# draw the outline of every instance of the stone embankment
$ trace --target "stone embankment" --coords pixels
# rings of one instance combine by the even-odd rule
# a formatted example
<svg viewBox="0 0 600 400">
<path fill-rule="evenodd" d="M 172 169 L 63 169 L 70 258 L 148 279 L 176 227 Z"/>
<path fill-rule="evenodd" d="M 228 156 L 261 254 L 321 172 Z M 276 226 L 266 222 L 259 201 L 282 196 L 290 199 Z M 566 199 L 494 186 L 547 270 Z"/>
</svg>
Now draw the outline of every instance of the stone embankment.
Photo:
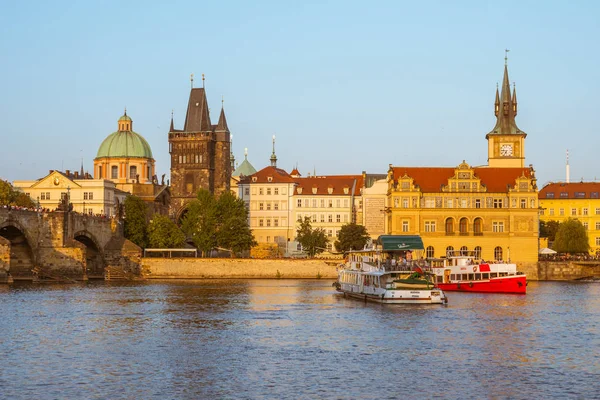
<svg viewBox="0 0 600 400">
<path fill-rule="evenodd" d="M 186 279 L 227 278 L 253 279 L 258 278 L 267 279 L 271 278 L 292 279 L 337 279 L 337 266 L 342 260 L 300 259 L 248 259 L 202 258 L 154 258 L 144 257 L 141 261 L 142 277 L 149 279 L 171 279 L 175 278 Z"/>
</svg>

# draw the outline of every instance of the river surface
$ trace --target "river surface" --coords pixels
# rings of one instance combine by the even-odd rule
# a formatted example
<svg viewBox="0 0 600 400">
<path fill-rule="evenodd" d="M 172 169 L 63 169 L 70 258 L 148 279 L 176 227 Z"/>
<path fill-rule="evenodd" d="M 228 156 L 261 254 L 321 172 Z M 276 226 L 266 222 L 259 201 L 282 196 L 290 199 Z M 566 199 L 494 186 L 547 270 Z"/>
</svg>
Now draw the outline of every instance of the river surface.
<svg viewBox="0 0 600 400">
<path fill-rule="evenodd" d="M 527 295 L 466 294 L 449 292 L 449 306 L 379 305 L 345 298 L 333 290 L 330 280 L 180 280 L 125 283 L 92 283 L 85 285 L 16 284 L 0 286 L 0 397 L 10 399 L 418 399 L 434 398 L 469 399 L 600 398 L 600 283 L 530 282 Z"/>
</svg>

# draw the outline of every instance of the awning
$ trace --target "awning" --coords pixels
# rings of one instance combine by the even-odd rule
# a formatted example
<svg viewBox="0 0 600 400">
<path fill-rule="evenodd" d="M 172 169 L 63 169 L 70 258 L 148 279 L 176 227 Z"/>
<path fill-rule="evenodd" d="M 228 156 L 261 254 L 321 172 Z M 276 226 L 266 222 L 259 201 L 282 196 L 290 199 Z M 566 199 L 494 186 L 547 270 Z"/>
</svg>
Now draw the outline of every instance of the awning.
<svg viewBox="0 0 600 400">
<path fill-rule="evenodd" d="M 420 236 L 416 235 L 381 235 L 377 240 L 377 244 L 381 246 L 383 251 L 395 251 L 418 250 L 423 250 L 424 248 L 423 242 Z"/>
</svg>

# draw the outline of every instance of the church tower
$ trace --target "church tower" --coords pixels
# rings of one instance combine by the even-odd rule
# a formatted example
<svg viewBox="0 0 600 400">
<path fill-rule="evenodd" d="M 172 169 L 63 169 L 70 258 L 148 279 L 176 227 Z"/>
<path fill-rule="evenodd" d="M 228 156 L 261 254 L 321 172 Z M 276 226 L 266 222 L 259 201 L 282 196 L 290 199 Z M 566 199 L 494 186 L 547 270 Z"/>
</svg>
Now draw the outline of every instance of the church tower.
<svg viewBox="0 0 600 400">
<path fill-rule="evenodd" d="M 505 56 L 504 74 L 501 93 L 496 88 L 495 104 L 494 104 L 497 121 L 494 129 L 485 136 L 488 141 L 488 167 L 524 168 L 525 164 L 525 139 L 527 134 L 519 129 L 516 124 L 515 119 L 517 112 L 517 105 L 516 88 L 513 87 L 512 97 L 511 95 L 507 64 L 507 57 Z"/>
<path fill-rule="evenodd" d="M 217 195 L 230 190 L 231 169 L 230 154 L 230 133 L 225 116 L 224 108 L 222 107 L 220 117 L 217 125 L 212 125 L 204 87 L 192 88 L 190 94 L 184 126 L 182 130 L 175 129 L 172 115 L 169 133 L 169 152 L 171 156 L 171 212 L 174 217 L 179 219 L 189 202 L 195 198 L 199 189 L 203 188 Z"/>
</svg>

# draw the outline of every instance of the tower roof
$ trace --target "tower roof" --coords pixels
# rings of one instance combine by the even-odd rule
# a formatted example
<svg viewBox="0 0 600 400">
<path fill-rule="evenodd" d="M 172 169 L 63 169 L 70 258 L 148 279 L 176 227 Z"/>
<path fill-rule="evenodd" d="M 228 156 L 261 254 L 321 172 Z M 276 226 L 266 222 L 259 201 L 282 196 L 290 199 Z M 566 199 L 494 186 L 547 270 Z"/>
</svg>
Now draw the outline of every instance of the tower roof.
<svg viewBox="0 0 600 400">
<path fill-rule="evenodd" d="M 216 129 L 216 131 L 222 131 L 229 132 L 229 131 L 223 107 L 222 107 L 218 123 Z"/>
<path fill-rule="evenodd" d="M 500 135 L 517 134 L 526 136 L 526 133 L 519 129 L 516 124 L 515 117 L 517 113 L 516 102 L 516 92 L 513 100 L 511 97 L 510 83 L 508 73 L 508 68 L 506 62 L 504 68 L 504 73 L 501 91 L 497 112 L 496 111 L 497 120 L 496 124 L 492 131 L 489 132 L 488 135 Z M 496 97 L 496 101 L 498 101 L 498 97 Z"/>
<path fill-rule="evenodd" d="M 192 88 L 190 94 L 184 127 L 184 132 L 190 132 L 211 131 L 212 129 L 206 96 L 204 88 Z"/>
</svg>

